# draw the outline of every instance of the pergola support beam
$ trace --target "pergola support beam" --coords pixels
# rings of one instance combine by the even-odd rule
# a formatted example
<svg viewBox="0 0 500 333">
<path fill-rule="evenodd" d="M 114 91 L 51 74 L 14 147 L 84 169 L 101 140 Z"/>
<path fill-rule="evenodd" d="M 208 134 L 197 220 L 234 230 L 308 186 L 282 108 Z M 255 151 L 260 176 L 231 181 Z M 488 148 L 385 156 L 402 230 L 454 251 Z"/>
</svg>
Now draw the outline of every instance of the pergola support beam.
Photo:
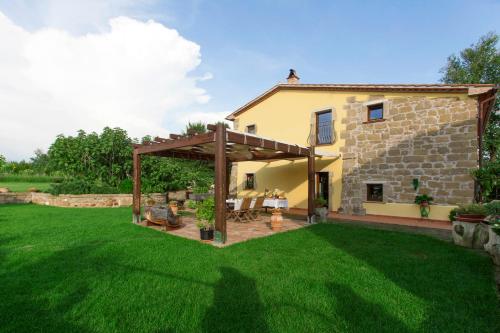
<svg viewBox="0 0 500 333">
<path fill-rule="evenodd" d="M 227 179 L 227 170 L 226 147 L 226 129 L 223 123 L 216 124 L 215 153 L 215 241 L 219 243 L 225 243 L 227 238 L 226 217 L 226 207 L 227 187 L 226 183 Z"/>
<path fill-rule="evenodd" d="M 309 152 L 311 153 L 308 157 L 308 215 L 307 219 L 309 223 L 314 223 L 315 218 L 314 211 L 315 186 L 315 158 L 314 147 L 310 147 Z"/>
<path fill-rule="evenodd" d="M 140 155 L 137 151 L 137 149 L 134 149 L 133 156 L 133 223 L 141 223 L 141 159 Z"/>
</svg>

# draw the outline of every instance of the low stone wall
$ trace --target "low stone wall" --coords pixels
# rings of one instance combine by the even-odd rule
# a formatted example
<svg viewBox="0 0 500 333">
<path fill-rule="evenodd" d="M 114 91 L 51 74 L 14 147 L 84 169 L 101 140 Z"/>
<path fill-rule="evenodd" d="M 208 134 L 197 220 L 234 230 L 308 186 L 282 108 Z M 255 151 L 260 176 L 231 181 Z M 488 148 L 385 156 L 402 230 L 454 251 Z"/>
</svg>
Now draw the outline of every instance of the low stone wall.
<svg viewBox="0 0 500 333">
<path fill-rule="evenodd" d="M 46 193 L 0 193 L 0 204 L 7 203 L 32 203 L 41 205 L 45 205 L 61 207 L 113 207 L 132 206 L 132 194 L 95 194 L 73 195 L 61 195 L 57 196 Z M 150 196 L 159 204 L 166 204 L 166 195 L 159 193 L 155 193 Z M 146 196 L 142 196 L 142 203 L 148 198 Z"/>
<path fill-rule="evenodd" d="M 31 202 L 31 193 L 0 193 L 0 204 L 21 203 L 27 203 Z"/>
</svg>

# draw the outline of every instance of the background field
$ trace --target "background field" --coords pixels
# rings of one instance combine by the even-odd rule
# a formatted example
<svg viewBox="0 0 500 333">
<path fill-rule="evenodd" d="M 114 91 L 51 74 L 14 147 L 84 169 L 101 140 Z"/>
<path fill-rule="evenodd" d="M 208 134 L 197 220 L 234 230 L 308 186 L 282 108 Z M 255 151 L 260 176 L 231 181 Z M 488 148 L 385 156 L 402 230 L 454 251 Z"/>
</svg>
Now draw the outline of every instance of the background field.
<svg viewBox="0 0 500 333">
<path fill-rule="evenodd" d="M 50 187 L 50 183 L 44 182 L 0 182 L 0 187 L 7 187 L 12 192 L 25 192 L 30 188 L 36 188 L 42 191 L 46 190 Z"/>
</svg>

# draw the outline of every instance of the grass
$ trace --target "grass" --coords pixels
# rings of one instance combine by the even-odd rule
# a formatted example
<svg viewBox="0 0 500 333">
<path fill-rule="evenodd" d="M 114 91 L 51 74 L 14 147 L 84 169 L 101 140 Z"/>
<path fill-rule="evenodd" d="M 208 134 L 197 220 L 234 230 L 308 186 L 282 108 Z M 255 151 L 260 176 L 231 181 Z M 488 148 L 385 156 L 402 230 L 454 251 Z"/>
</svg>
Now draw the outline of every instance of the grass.
<svg viewBox="0 0 500 333">
<path fill-rule="evenodd" d="M 220 249 L 205 244 L 176 237 L 131 224 L 131 209 L 93 209 L 61 208 L 27 205 L 0 206 L 0 332 L 118 332 L 122 331 L 155 332 L 498 332 L 500 316 L 490 258 L 430 237 L 370 229 L 346 225 L 316 225 L 296 231 L 254 240 Z"/>
<path fill-rule="evenodd" d="M 50 183 L 46 182 L 20 182 L 16 181 L 12 182 L 2 182 L 4 181 L 0 182 L 0 187 L 7 187 L 12 192 L 26 192 L 30 188 L 36 188 L 41 191 L 45 191 L 46 190 L 50 187 Z"/>
</svg>

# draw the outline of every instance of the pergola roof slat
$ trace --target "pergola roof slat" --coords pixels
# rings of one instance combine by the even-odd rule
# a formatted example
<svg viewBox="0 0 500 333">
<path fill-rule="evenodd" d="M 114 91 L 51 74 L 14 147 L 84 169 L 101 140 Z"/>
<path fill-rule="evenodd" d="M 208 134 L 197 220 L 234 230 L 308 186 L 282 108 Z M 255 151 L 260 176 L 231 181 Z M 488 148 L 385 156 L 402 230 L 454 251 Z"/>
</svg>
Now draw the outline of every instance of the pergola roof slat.
<svg viewBox="0 0 500 333">
<path fill-rule="evenodd" d="M 305 158 L 309 156 L 310 152 L 309 148 L 297 145 L 289 144 L 247 133 L 226 129 L 226 158 L 230 161 L 258 161 Z M 154 141 L 145 143 L 141 145 L 134 145 L 135 153 L 169 157 L 188 158 L 214 160 L 215 146 L 216 125 L 208 125 L 209 132 L 201 134 L 184 136 L 174 134 L 170 134 L 170 139 L 155 137 Z"/>
<path fill-rule="evenodd" d="M 159 152 L 177 148 L 191 146 L 215 141 L 214 132 L 209 132 L 211 133 L 207 133 L 184 138 L 182 137 L 168 142 L 155 144 L 156 145 L 142 145 L 135 148 L 138 154 L 142 154 L 149 153 Z"/>
</svg>

